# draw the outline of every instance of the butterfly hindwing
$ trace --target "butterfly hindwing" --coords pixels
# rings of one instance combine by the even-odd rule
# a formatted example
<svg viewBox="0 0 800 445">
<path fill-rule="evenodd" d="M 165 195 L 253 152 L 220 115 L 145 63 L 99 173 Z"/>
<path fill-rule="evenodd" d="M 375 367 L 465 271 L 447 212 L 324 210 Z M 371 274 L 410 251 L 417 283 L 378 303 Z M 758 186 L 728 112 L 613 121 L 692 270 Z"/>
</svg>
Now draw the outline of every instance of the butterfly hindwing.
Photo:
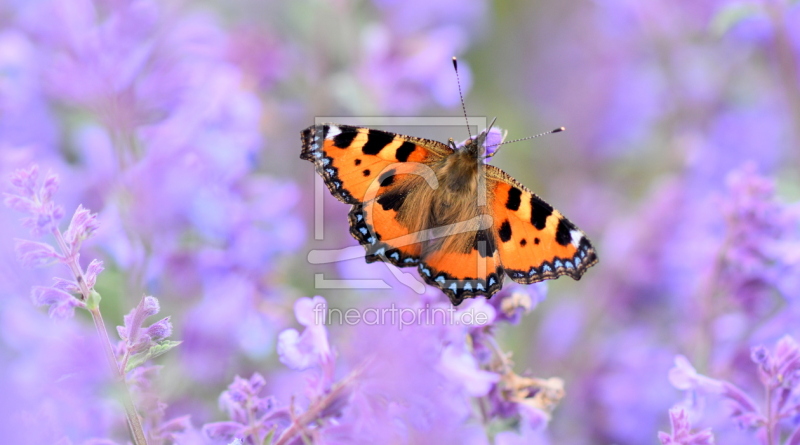
<svg viewBox="0 0 800 445">
<path fill-rule="evenodd" d="M 467 230 L 463 233 L 447 236 L 433 248 L 429 248 L 418 268 L 421 276 L 428 284 L 438 287 L 448 296 L 454 305 L 459 305 L 464 299 L 480 295 L 489 297 L 501 289 L 504 275 L 492 229 Z"/>
<path fill-rule="evenodd" d="M 492 213 L 495 233 L 498 239 L 498 248 L 503 266 L 511 279 L 519 283 L 528 284 L 565 275 L 578 280 L 586 270 L 598 261 L 593 247 L 583 232 L 576 227 L 559 212 L 501 170 L 492 166 L 487 166 L 487 186 L 492 204 Z"/>
<path fill-rule="evenodd" d="M 409 162 L 416 163 L 425 163 L 441 159 L 452 151 L 442 143 L 419 138 L 413 138 L 379 130 L 335 124 L 320 124 L 309 127 L 302 132 L 302 145 L 301 158 L 313 162 L 333 196 L 345 203 L 354 204 L 363 202 L 370 185 L 392 164 Z"/>
</svg>

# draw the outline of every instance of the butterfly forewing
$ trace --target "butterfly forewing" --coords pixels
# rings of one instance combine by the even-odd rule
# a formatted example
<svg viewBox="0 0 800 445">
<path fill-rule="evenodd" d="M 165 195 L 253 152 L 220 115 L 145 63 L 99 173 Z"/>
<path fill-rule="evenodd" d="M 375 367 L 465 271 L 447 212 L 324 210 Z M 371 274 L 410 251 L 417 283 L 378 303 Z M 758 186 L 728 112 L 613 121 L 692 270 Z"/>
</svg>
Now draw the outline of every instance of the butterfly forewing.
<svg viewBox="0 0 800 445">
<path fill-rule="evenodd" d="M 406 162 L 429 163 L 442 158 L 452 151 L 445 145 L 438 142 L 417 138 L 410 138 L 388 132 L 360 127 L 330 124 L 313 125 L 302 132 L 302 147 L 301 158 L 313 162 L 332 194 L 341 201 L 351 204 L 363 202 L 368 189 L 381 173 L 393 164 Z"/>
<path fill-rule="evenodd" d="M 427 184 L 435 174 L 429 166 L 446 157 L 453 151 L 441 142 L 405 136 L 383 131 L 365 128 L 331 124 L 311 126 L 302 132 L 303 148 L 300 158 L 313 161 L 332 194 L 343 202 L 354 204 L 349 215 L 351 235 L 366 249 L 366 262 L 382 260 L 401 267 L 417 266 L 422 254 L 422 244 L 418 238 L 424 219 L 412 217 L 424 203 L 425 189 L 431 187 Z"/>
<path fill-rule="evenodd" d="M 498 248 L 503 266 L 511 279 L 520 283 L 528 284 L 564 275 L 568 275 L 577 280 L 586 270 L 598 261 L 593 247 L 584 234 L 555 209 L 501 170 L 493 166 L 487 166 L 487 186 L 491 197 L 494 227 L 498 240 Z"/>
</svg>

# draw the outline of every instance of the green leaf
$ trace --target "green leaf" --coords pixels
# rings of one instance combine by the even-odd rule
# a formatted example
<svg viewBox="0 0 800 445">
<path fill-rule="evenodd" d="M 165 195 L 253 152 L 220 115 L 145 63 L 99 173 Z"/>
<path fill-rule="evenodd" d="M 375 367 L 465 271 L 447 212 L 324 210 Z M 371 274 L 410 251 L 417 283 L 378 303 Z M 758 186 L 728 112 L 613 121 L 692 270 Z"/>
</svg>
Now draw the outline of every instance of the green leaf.
<svg viewBox="0 0 800 445">
<path fill-rule="evenodd" d="M 89 297 L 86 302 L 86 306 L 87 310 L 91 311 L 98 308 L 102 298 L 100 294 L 93 289 L 90 293 Z"/>
<path fill-rule="evenodd" d="M 125 370 L 126 373 L 133 369 L 141 365 L 147 361 L 162 355 L 181 344 L 181 341 L 162 340 L 148 350 L 137 354 L 135 354 L 130 357 Z"/>
<path fill-rule="evenodd" d="M 264 445 L 268 445 L 272 444 L 276 430 L 277 426 L 273 426 L 270 430 L 268 434 L 265 438 L 263 443 Z"/>
<path fill-rule="evenodd" d="M 763 9 L 757 4 L 749 2 L 735 2 L 727 5 L 720 10 L 712 19 L 710 25 L 710 29 L 713 34 L 717 36 L 722 36 L 739 23 L 747 19 L 759 16 L 764 13 Z"/>
</svg>

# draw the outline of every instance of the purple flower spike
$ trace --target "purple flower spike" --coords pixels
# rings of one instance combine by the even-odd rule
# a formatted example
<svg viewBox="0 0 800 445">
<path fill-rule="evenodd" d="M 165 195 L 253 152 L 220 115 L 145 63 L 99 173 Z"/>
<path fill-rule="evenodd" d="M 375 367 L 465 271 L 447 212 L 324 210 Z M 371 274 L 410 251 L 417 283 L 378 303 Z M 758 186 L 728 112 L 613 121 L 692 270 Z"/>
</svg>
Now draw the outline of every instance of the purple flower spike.
<svg viewBox="0 0 800 445">
<path fill-rule="evenodd" d="M 28 169 L 19 170 L 12 174 L 11 181 L 15 189 L 12 193 L 5 193 L 4 203 L 10 208 L 31 215 L 23 220 L 23 225 L 30 230 L 35 237 L 57 229 L 57 224 L 64 214 L 63 208 L 57 205 L 52 201 L 52 197 L 58 187 L 58 178 L 51 172 L 45 179 L 43 184 L 37 188 L 38 176 L 38 167 L 34 165 Z"/>
<path fill-rule="evenodd" d="M 659 431 L 658 436 L 662 445 L 711 445 L 715 444 L 713 435 L 709 429 L 704 430 L 696 433 L 691 433 L 691 427 L 687 414 L 683 408 L 672 408 L 669 412 L 672 432 L 669 434 Z"/>
<path fill-rule="evenodd" d="M 254 373 L 249 380 L 236 376 L 226 391 L 222 393 L 219 399 L 220 408 L 226 411 L 231 420 L 206 424 L 203 428 L 203 433 L 210 438 L 231 441 L 237 439 L 245 439 L 245 443 L 259 444 L 264 443 L 264 439 L 272 429 L 278 434 L 290 423 L 291 419 L 286 409 L 276 409 L 276 404 L 274 398 L 263 393 L 267 383 L 259 373 Z"/>
</svg>

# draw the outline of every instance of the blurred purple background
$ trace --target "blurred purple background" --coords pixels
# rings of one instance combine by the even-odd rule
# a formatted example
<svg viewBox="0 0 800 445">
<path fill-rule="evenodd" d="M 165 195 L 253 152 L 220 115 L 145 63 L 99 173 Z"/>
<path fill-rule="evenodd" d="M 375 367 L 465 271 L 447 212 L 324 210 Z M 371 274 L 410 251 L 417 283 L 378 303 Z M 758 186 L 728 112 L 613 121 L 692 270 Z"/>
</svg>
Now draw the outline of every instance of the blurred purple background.
<svg viewBox="0 0 800 445">
<path fill-rule="evenodd" d="M 601 2 L 421 1 L 245 1 L 4 0 L 0 4 L 0 191 L 12 192 L 11 172 L 35 164 L 61 178 L 54 200 L 65 209 L 62 231 L 79 204 L 98 214 L 99 231 L 82 245 L 81 265 L 100 258 L 105 266 L 95 285 L 110 334 L 144 295 L 154 295 L 174 326 L 171 338 L 184 343 L 156 360 L 160 372 L 135 376 L 157 403 L 150 426 L 151 443 L 256 443 L 241 427 L 258 414 L 261 441 L 273 426 L 279 437 L 301 412 L 316 416 L 301 435 L 315 443 L 640 444 L 661 443 L 708 444 L 707 427 L 721 444 L 800 445 L 800 349 L 793 340 L 800 332 L 800 7 L 790 0 L 668 2 L 623 0 Z M 447 307 L 437 290 L 417 295 L 383 266 L 358 259 L 327 265 L 308 264 L 308 251 L 357 245 L 347 231 L 347 207 L 325 193 L 325 240 L 314 240 L 314 168 L 300 158 L 300 132 L 320 116 L 461 116 L 457 86 L 450 59 L 457 55 L 468 114 L 493 116 L 512 140 L 564 125 L 567 132 L 509 146 L 491 160 L 567 215 L 592 238 L 601 260 L 579 283 L 565 278 L 544 285 L 514 286 L 490 300 L 465 305 L 491 315 L 491 327 L 334 325 L 324 328 L 308 321 L 308 297 L 319 295 L 335 308 Z M 31 289 L 70 275 L 64 266 L 33 270 L 18 263 L 13 239 L 33 239 L 20 223 L 21 213 L 0 207 L 0 430 L 9 443 L 109 444 L 130 441 L 89 316 L 80 309 L 74 318 L 54 319 L 31 302 Z M 314 274 L 331 279 L 384 279 L 393 289 L 315 290 Z M 518 378 L 541 378 L 524 401 L 509 396 L 510 368 Z M 504 311 L 513 298 L 522 298 L 533 310 L 516 313 Z M 540 410 L 547 390 L 560 403 Z M 495 346 L 514 355 L 502 364 Z"/>
</svg>

